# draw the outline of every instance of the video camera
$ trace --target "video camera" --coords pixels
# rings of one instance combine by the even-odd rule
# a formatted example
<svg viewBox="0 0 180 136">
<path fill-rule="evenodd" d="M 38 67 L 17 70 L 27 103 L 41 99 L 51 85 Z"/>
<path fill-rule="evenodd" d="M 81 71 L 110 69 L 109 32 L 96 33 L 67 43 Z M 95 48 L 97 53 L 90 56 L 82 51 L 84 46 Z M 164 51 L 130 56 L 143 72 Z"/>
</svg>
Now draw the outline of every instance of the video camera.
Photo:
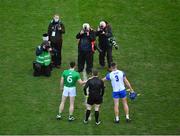
<svg viewBox="0 0 180 136">
<path fill-rule="evenodd" d="M 114 37 L 112 37 L 108 38 L 108 39 L 110 46 L 114 46 L 116 50 L 119 48 L 119 47 Z"/>
</svg>

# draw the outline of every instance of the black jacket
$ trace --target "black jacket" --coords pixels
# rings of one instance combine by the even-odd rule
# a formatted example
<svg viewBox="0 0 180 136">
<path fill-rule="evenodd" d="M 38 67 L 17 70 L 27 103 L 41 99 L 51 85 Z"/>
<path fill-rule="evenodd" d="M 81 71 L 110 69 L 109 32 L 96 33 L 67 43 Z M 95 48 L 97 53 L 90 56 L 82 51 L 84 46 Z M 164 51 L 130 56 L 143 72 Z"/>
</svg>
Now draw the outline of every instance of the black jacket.
<svg viewBox="0 0 180 136">
<path fill-rule="evenodd" d="M 103 97 L 104 93 L 104 89 L 105 87 L 104 86 L 104 82 L 100 79 L 97 77 L 93 77 L 87 81 L 84 87 L 84 94 L 87 95 L 87 93 L 86 89 L 89 88 L 89 97 L 97 97 L 95 98 L 99 97 Z"/>
<path fill-rule="evenodd" d="M 108 39 L 113 36 L 112 32 L 111 27 L 108 23 L 107 26 L 103 29 L 99 29 L 101 30 L 96 31 L 96 36 L 100 37 L 98 38 L 99 46 L 102 48 L 106 48 L 111 47 L 109 44 L 109 40 Z M 105 32 L 104 34 L 102 33 Z"/>
<path fill-rule="evenodd" d="M 66 33 L 65 32 L 65 27 L 63 23 L 61 21 L 56 23 L 56 22 L 53 21 L 55 20 L 52 20 L 48 27 L 48 32 L 49 38 L 51 42 L 56 43 L 60 41 L 62 41 L 62 34 Z M 52 33 L 55 32 L 55 36 L 52 36 Z"/>
<path fill-rule="evenodd" d="M 80 32 L 76 35 L 76 39 L 79 39 L 78 47 L 79 51 L 92 51 L 92 42 L 95 41 L 95 32 L 92 30 L 89 31 L 89 36 L 86 32 L 82 34 L 80 34 Z"/>
</svg>

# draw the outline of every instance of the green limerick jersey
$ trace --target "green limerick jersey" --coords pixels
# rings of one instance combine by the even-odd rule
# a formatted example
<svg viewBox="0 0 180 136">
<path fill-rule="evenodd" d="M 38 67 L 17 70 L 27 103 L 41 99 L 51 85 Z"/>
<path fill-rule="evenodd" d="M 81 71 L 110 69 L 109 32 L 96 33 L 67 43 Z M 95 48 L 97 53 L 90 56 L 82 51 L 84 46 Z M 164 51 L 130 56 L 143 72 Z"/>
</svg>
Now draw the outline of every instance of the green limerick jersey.
<svg viewBox="0 0 180 136">
<path fill-rule="evenodd" d="M 71 69 L 67 70 L 64 70 L 64 71 L 61 76 L 62 77 L 64 78 L 64 86 L 69 87 L 75 87 L 76 85 L 77 80 L 81 79 L 80 78 L 80 77 L 79 73 L 73 70 L 69 70 Z"/>
</svg>

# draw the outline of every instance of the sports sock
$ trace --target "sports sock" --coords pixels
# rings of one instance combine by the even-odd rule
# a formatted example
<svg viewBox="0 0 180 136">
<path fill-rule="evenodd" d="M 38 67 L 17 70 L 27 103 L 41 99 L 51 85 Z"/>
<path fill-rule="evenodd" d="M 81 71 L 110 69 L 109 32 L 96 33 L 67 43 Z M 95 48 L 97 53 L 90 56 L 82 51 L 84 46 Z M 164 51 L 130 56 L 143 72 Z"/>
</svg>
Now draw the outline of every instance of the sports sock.
<svg viewBox="0 0 180 136">
<path fill-rule="evenodd" d="M 126 119 L 129 119 L 129 114 L 127 114 L 126 117 Z"/>
<path fill-rule="evenodd" d="M 63 114 L 61 113 L 63 112 L 59 111 L 59 115 Z"/>
<path fill-rule="evenodd" d="M 60 115 L 63 113 L 59 112 L 59 116 Z"/>
<path fill-rule="evenodd" d="M 99 111 L 95 111 L 95 121 L 98 122 L 99 122 Z"/>
<path fill-rule="evenodd" d="M 89 115 L 90 117 L 91 110 L 86 110 L 86 117 L 85 121 L 88 121 Z"/>
<path fill-rule="evenodd" d="M 119 116 L 116 116 L 116 121 L 119 121 Z"/>
</svg>

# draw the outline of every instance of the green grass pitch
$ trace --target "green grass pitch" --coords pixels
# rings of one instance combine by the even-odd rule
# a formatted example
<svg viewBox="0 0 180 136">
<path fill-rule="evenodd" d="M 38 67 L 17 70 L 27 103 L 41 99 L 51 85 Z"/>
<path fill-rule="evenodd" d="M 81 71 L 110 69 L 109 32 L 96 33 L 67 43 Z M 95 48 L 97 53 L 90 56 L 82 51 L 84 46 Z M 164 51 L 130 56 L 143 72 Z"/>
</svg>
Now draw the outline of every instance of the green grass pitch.
<svg viewBox="0 0 180 136">
<path fill-rule="evenodd" d="M 180 0 L 0 0 L 0 96 L 0 134 L 74 134 L 78 135 L 83 134 L 112 134 L 116 135 L 131 134 L 159 134 L 163 135 L 168 134 L 180 134 L 180 100 L 179 96 L 180 78 L 180 11 Z M 120 116 L 121 120 L 119 125 L 113 123 L 114 114 L 113 109 L 113 102 L 111 96 L 111 88 L 110 83 L 106 82 L 106 90 L 104 98 L 104 102 L 101 107 L 100 116 L 102 123 L 98 128 L 94 123 L 94 119 L 87 125 L 83 125 L 83 121 L 85 109 L 82 87 L 77 85 L 77 95 L 75 103 L 75 110 L 74 114 L 77 120 L 71 123 L 67 122 L 68 110 L 68 102 L 66 105 L 63 115 L 64 119 L 58 122 L 55 118 L 57 113 L 61 95 L 59 88 L 59 76 L 62 71 L 68 67 L 69 60 L 77 60 L 77 43 L 75 36 L 81 28 L 83 22 L 88 22 L 95 29 L 101 20 L 107 20 L 111 24 L 113 32 L 120 46 L 120 50 L 113 50 L 113 55 L 114 61 L 118 63 L 120 69 L 124 70 L 134 89 L 141 94 L 136 101 L 129 101 L 130 112 L 130 116 L 133 120 L 131 124 L 126 124 L 122 104 L 120 104 Z M 55 13 L 59 13 L 61 16 L 66 28 L 66 33 L 64 37 L 63 49 L 62 68 L 53 70 L 51 78 L 40 77 L 35 79 L 32 75 L 32 62 L 35 57 L 35 48 L 41 41 L 41 34 L 47 31 L 47 27 L 52 17 Z M 98 53 L 96 52 L 94 58 L 94 67 L 98 68 Z M 106 70 L 100 70 L 100 77 L 102 77 L 108 72 Z"/>
</svg>

